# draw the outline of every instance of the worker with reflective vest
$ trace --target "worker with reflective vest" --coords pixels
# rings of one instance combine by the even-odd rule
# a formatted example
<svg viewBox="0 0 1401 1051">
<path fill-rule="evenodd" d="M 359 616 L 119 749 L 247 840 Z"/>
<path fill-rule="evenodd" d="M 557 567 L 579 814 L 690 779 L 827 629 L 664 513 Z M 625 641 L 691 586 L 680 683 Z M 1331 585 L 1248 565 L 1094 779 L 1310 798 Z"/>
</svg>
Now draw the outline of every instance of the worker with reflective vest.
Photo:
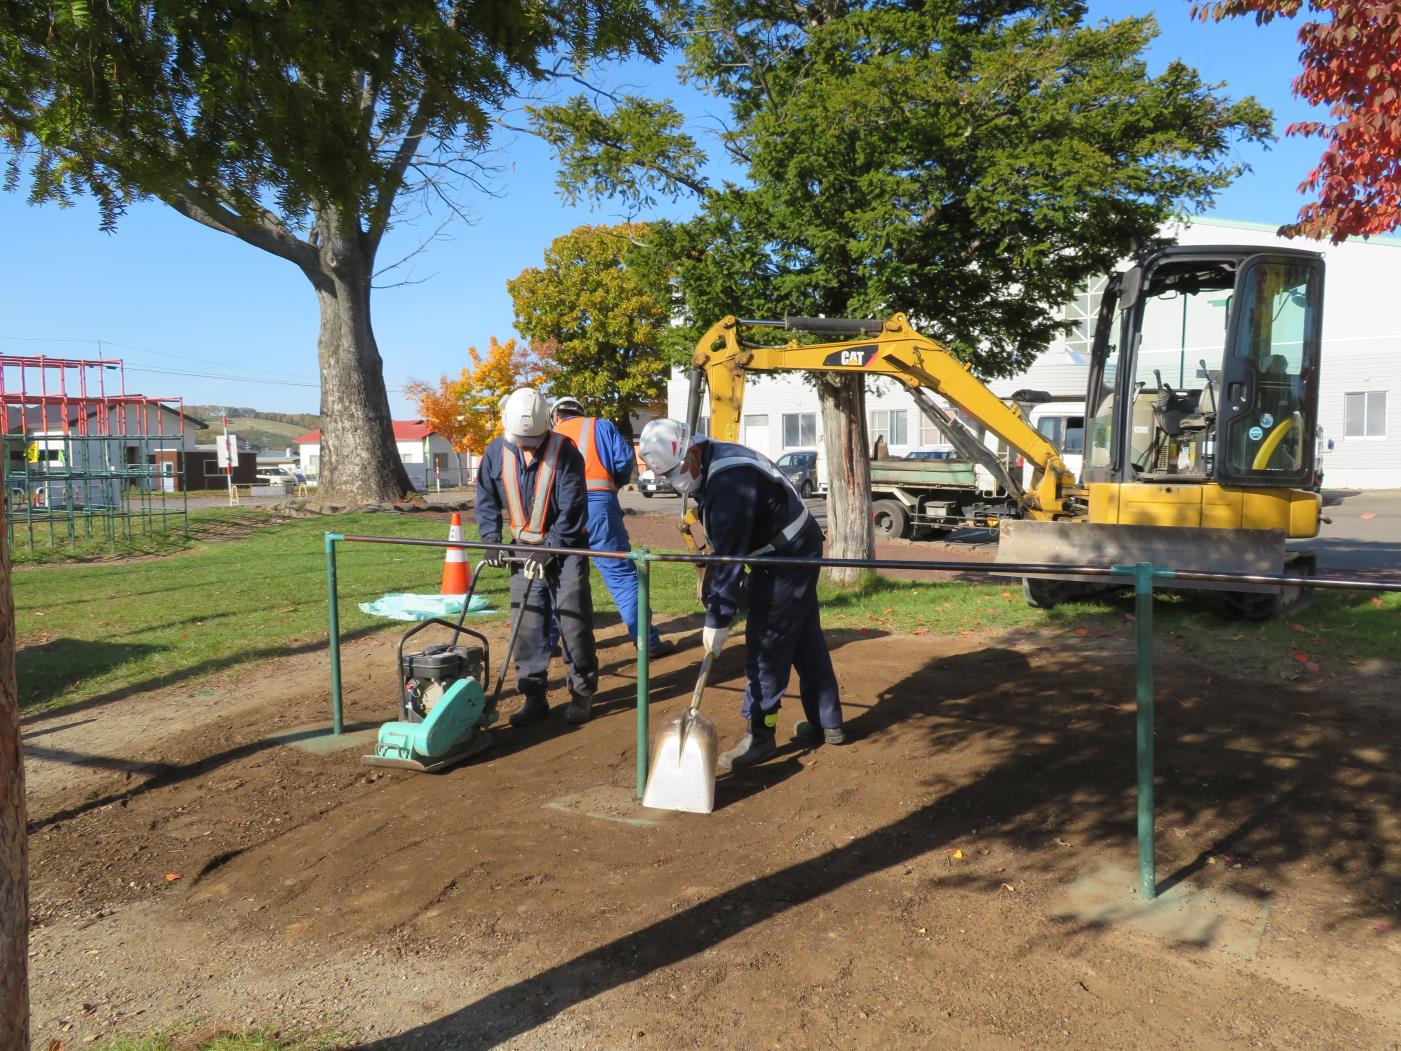
<svg viewBox="0 0 1401 1051">
<path fill-rule="evenodd" d="M 548 717 L 547 684 L 551 656 L 550 625 L 555 620 L 562 630 L 570 701 L 563 715 L 567 723 L 587 722 L 598 683 L 588 559 L 581 555 L 556 556 L 529 550 L 533 547 L 588 549 L 588 514 L 583 457 L 570 441 L 549 430 L 549 409 L 542 394 L 524 387 L 509 395 L 502 413 L 504 436 L 491 441 L 484 452 L 478 471 L 475 511 L 480 538 L 487 543 L 503 543 L 503 525 L 509 525 L 513 538 L 507 541 L 521 549 L 525 557 L 523 571 L 513 569 L 510 590 L 513 614 L 521 619 L 514 651 L 518 686 L 525 705 L 509 718 L 513 726 L 524 726 Z M 496 552 L 487 559 L 493 565 L 506 564 L 505 552 Z"/>
<path fill-rule="evenodd" d="M 794 739 L 804 745 L 841 744 L 845 739 L 838 685 L 821 625 L 817 594 L 818 566 L 749 566 L 747 583 L 746 688 L 742 711 L 749 725 L 741 742 L 719 758 L 722 768 L 751 766 L 775 754 L 777 714 L 792 671 L 799 675 L 799 694 L 806 718 L 795 726 Z M 679 492 L 695 496 L 706 535 L 715 555 L 812 559 L 822 557 L 823 533 L 786 476 L 768 458 L 742 445 L 692 438 L 686 425 L 668 418 L 648 422 L 640 438 L 640 452 L 647 465 Z M 738 609 L 744 564 L 711 565 L 702 642 L 707 653 L 719 655 Z"/>
<path fill-rule="evenodd" d="M 588 499 L 589 546 L 596 551 L 627 552 L 631 547 L 617 493 L 631 478 L 635 467 L 635 455 L 631 445 L 609 420 L 585 416 L 582 404 L 574 397 L 562 397 L 553 404 L 554 430 L 570 439 L 583 455 Z M 596 564 L 634 645 L 637 641 L 637 573 L 634 562 L 601 558 Z M 656 657 L 675 648 L 653 627 L 650 633 L 650 653 Z"/>
</svg>

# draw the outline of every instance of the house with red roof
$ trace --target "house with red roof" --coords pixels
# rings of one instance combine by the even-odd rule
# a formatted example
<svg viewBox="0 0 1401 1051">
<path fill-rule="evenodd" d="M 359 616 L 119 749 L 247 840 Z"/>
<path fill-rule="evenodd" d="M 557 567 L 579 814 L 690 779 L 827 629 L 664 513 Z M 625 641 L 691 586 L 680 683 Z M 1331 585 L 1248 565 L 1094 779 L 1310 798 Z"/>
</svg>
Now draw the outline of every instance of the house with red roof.
<svg viewBox="0 0 1401 1051">
<path fill-rule="evenodd" d="M 455 452 L 447 439 L 436 433 L 424 420 L 394 420 L 392 424 L 396 446 L 410 480 L 417 489 L 425 491 L 439 487 L 467 485 L 474 480 L 475 459 L 471 454 Z M 300 468 L 310 483 L 314 484 L 319 474 L 322 432 L 318 429 L 296 437 L 294 443 L 298 449 Z"/>
</svg>

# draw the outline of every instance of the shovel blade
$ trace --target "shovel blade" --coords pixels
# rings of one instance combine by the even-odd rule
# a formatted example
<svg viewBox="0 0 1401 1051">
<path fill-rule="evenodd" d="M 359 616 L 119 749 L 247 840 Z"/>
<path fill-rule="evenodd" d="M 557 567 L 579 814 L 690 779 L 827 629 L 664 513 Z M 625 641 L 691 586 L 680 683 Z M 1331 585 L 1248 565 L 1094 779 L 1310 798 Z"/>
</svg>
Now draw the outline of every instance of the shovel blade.
<svg viewBox="0 0 1401 1051">
<path fill-rule="evenodd" d="M 694 813 L 710 813 L 714 810 L 716 761 L 718 752 L 717 735 L 713 724 L 703 716 L 683 714 L 667 718 L 662 724 L 653 749 L 649 775 L 642 802 L 644 807 Z"/>
</svg>

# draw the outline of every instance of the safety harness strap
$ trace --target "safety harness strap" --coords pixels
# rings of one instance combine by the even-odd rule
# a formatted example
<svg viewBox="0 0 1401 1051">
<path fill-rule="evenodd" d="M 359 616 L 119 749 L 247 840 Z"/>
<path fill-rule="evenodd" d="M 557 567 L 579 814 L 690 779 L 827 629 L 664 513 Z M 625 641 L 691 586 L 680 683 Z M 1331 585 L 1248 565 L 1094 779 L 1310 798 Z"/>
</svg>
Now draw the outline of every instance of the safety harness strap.
<svg viewBox="0 0 1401 1051">
<path fill-rule="evenodd" d="M 561 438 L 551 431 L 538 451 L 539 462 L 528 521 L 523 507 L 519 463 L 514 451 L 504 451 L 502 477 L 511 524 L 516 540 L 523 543 L 538 544 L 543 540 L 545 520 L 548 512 L 553 479 L 557 469 Z"/>
</svg>

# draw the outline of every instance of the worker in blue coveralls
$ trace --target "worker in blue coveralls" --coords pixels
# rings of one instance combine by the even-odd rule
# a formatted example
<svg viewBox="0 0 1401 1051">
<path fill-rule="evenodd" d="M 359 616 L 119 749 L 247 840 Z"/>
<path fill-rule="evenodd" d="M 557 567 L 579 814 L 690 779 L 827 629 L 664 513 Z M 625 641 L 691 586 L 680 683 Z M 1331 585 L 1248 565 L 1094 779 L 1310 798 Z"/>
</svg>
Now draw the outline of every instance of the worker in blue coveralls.
<svg viewBox="0 0 1401 1051">
<path fill-rule="evenodd" d="M 746 685 L 742 713 L 748 721 L 746 736 L 718 760 L 722 768 L 748 767 L 776 753 L 777 713 L 793 669 L 798 673 L 800 699 L 807 719 L 795 725 L 794 740 L 806 745 L 841 744 L 845 739 L 838 685 L 821 625 L 817 591 L 819 569 L 815 566 L 754 566 L 749 569 L 746 637 Z M 769 459 L 743 445 L 693 438 L 685 424 L 667 418 L 648 422 L 640 438 L 641 458 L 679 493 L 695 495 L 706 536 L 716 555 L 818 558 L 823 552 L 823 533 L 788 479 Z M 710 655 L 719 655 L 737 611 L 744 565 L 715 564 L 711 566 L 702 644 Z"/>
<path fill-rule="evenodd" d="M 565 396 L 555 401 L 553 408 L 553 429 L 571 440 L 583 456 L 588 497 L 588 521 L 589 547 L 595 551 L 628 552 L 631 546 L 617 492 L 631 479 L 635 466 L 635 454 L 631 445 L 609 420 L 586 416 L 583 406 L 576 398 Z M 635 646 L 638 638 L 637 605 L 637 571 L 634 563 L 626 560 L 598 559 L 595 563 Z M 674 643 L 663 639 L 654 625 L 650 633 L 649 654 L 660 656 L 673 651 Z"/>
<path fill-rule="evenodd" d="M 509 524 L 514 537 L 509 541 L 524 557 L 523 570 L 511 572 L 510 591 L 513 614 L 520 618 L 514 651 L 518 686 L 525 703 L 509 720 L 513 726 L 524 726 L 550 716 L 547 693 L 551 646 L 548 635 L 553 620 L 562 628 L 570 701 L 564 712 L 564 721 L 576 724 L 588 721 L 598 682 L 588 559 L 581 555 L 558 556 L 530 550 L 535 547 L 588 549 L 587 508 L 583 457 L 569 440 L 549 429 L 549 405 L 538 391 L 522 387 L 506 398 L 502 413 L 503 436 L 487 444 L 478 471 L 475 511 L 480 538 L 487 543 L 502 543 L 503 525 Z M 507 553 L 495 550 L 485 559 L 490 565 L 505 565 Z"/>
</svg>

